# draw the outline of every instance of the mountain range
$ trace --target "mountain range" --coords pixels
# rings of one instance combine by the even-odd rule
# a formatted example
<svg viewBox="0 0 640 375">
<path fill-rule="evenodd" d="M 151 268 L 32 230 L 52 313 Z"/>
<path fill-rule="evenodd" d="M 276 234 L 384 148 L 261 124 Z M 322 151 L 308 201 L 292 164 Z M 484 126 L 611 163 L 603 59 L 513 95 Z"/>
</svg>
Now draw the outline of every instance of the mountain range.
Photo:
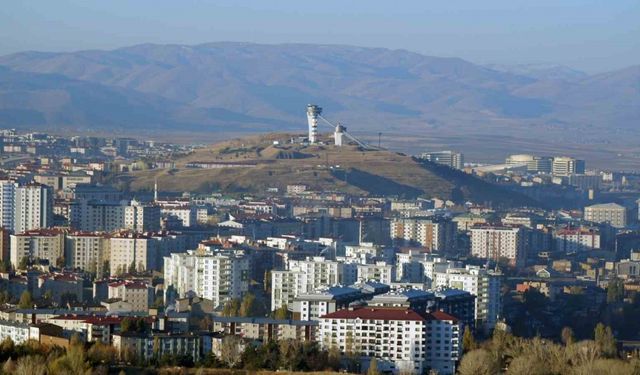
<svg viewBox="0 0 640 375">
<path fill-rule="evenodd" d="M 111 130 L 115 129 L 214 132 L 229 131 L 244 132 L 305 130 L 305 105 L 312 102 L 324 108 L 325 118 L 343 122 L 352 130 L 363 132 L 387 131 L 404 134 L 431 131 L 460 133 L 505 134 L 535 138 L 554 132 L 567 135 L 569 141 L 577 134 L 599 137 L 617 135 L 624 141 L 636 136 L 640 115 L 640 66 L 592 75 L 563 67 L 527 65 L 517 66 L 482 66 L 457 58 L 430 57 L 408 51 L 333 45 L 280 44 L 272 45 L 221 42 L 197 45 L 164 45 L 146 44 L 112 50 L 93 50 L 73 52 L 24 52 L 0 57 L 0 126 L 39 129 Z"/>
</svg>

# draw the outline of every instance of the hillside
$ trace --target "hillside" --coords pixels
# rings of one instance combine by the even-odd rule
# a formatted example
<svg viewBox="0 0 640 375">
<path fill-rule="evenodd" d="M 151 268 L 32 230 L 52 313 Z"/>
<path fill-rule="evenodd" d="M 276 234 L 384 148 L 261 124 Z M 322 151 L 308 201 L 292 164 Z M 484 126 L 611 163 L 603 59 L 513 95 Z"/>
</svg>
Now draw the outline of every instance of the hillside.
<svg viewBox="0 0 640 375">
<path fill-rule="evenodd" d="M 468 200 L 479 202 L 492 201 L 499 204 L 512 205 L 536 205 L 527 198 L 506 191 L 466 174 L 429 163 L 421 163 L 407 156 L 389 151 L 363 151 L 354 145 L 339 147 L 326 145 L 310 146 L 287 144 L 292 135 L 284 134 L 271 134 L 264 136 L 255 136 L 224 142 L 200 149 L 189 156 L 176 160 L 176 169 L 137 171 L 116 176 L 113 182 L 134 191 L 151 190 L 156 179 L 161 190 L 172 191 L 210 192 L 218 190 L 254 193 L 264 193 L 269 187 L 276 187 L 284 191 L 288 184 L 305 184 L 313 189 L 323 191 L 341 191 L 360 194 L 381 195 L 393 195 L 410 198 L 421 196 L 451 199 L 461 202 Z M 234 165 L 226 168 L 206 169 L 186 167 L 193 162 Z M 274 141 L 278 141 L 280 145 L 274 145 Z"/>
</svg>

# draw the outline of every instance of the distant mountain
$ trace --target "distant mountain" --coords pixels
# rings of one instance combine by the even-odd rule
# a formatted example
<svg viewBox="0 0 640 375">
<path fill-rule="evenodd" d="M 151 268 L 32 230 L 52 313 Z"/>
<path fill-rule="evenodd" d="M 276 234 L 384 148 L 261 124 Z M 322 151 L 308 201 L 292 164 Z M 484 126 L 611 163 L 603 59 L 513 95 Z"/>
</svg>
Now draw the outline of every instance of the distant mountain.
<svg viewBox="0 0 640 375">
<path fill-rule="evenodd" d="M 539 80 L 558 80 L 571 82 L 580 80 L 588 77 L 587 73 L 566 66 L 551 64 L 522 64 L 514 65 L 492 64 L 486 66 L 489 68 L 495 70 L 524 76 Z"/>
<path fill-rule="evenodd" d="M 431 57 L 405 51 L 332 45 L 213 43 L 193 46 L 145 44 L 108 51 L 83 51 L 68 53 L 26 52 L 0 57 L 0 65 L 7 67 L 0 72 L 1 82 L 0 124 L 4 126 L 71 126 L 100 129 L 118 126 L 133 129 L 161 128 L 214 131 L 228 129 L 251 131 L 305 129 L 304 107 L 308 103 L 316 103 L 324 107 L 327 118 L 344 121 L 362 131 L 420 131 L 426 127 L 460 131 L 482 131 L 490 134 L 517 129 L 525 136 L 540 136 L 534 134 L 540 126 L 578 128 L 586 126 L 593 132 L 610 130 L 614 128 L 633 129 L 640 118 L 640 66 L 593 76 L 564 68 L 528 66 L 510 69 L 476 65 L 460 59 Z"/>
</svg>

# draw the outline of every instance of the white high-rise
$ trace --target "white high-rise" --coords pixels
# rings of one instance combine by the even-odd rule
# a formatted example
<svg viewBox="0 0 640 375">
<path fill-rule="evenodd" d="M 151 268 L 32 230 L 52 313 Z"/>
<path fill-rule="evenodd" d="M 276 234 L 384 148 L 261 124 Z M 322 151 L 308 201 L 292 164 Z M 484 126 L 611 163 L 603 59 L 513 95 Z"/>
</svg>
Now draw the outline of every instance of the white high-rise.
<svg viewBox="0 0 640 375">
<path fill-rule="evenodd" d="M 15 233 L 20 233 L 31 230 L 49 227 L 53 225 L 53 198 L 51 188 L 40 184 L 29 184 L 22 186 L 18 186 L 15 191 L 14 221 L 14 225 L 13 229 Z"/>
<path fill-rule="evenodd" d="M 191 293 L 203 298 L 212 300 L 215 306 L 221 306 L 228 300 L 241 298 L 248 291 L 249 271 L 249 259 L 242 250 L 231 250 L 215 251 L 199 249 L 194 251 L 190 250 L 185 253 L 174 253 L 164 259 L 165 293 L 168 287 L 172 286 L 180 297 L 184 297 Z"/>
<path fill-rule="evenodd" d="M 475 310 L 476 328 L 483 329 L 489 333 L 495 326 L 500 315 L 501 297 L 501 284 L 502 274 L 476 266 L 467 266 L 464 268 L 447 268 L 446 270 L 434 273 L 434 279 L 432 284 L 432 288 L 441 287 L 445 287 L 463 290 L 468 292 L 476 296 L 475 305 Z"/>
<path fill-rule="evenodd" d="M 18 185 L 16 182 L 8 180 L 0 180 L 0 226 L 6 229 L 13 230 L 14 226 L 15 219 L 15 195 Z"/>
</svg>

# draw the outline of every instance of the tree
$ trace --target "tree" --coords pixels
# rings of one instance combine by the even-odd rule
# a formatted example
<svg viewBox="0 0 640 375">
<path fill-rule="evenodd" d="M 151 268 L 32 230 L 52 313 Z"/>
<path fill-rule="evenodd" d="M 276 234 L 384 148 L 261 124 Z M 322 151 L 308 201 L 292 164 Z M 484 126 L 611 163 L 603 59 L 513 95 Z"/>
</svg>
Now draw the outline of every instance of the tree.
<svg viewBox="0 0 640 375">
<path fill-rule="evenodd" d="M 464 332 L 463 335 L 463 341 L 462 346 L 464 353 L 474 350 L 477 348 L 477 344 L 474 337 L 472 332 L 469 326 L 465 326 Z"/>
<path fill-rule="evenodd" d="M 240 301 L 236 299 L 231 299 L 224 304 L 223 308 L 222 315 L 226 317 L 237 316 L 239 315 L 240 305 Z"/>
<path fill-rule="evenodd" d="M 133 274 L 136 272 L 136 268 L 135 261 L 132 261 L 130 265 L 129 264 L 128 273 Z"/>
<path fill-rule="evenodd" d="M 594 333 L 594 339 L 603 356 L 610 358 L 617 357 L 617 346 L 616 341 L 613 335 L 610 327 L 605 325 L 601 323 L 598 323 L 595 328 Z"/>
<path fill-rule="evenodd" d="M 281 367 L 285 368 L 291 371 L 300 370 L 302 366 L 304 360 L 302 350 L 302 346 L 299 341 L 289 339 L 280 341 L 279 348 Z"/>
<path fill-rule="evenodd" d="M 21 258 L 18 264 L 18 269 L 23 270 L 27 269 L 27 268 L 29 265 L 29 257 L 27 256 L 25 256 Z"/>
<path fill-rule="evenodd" d="M 624 297 L 624 281 L 617 278 L 610 281 L 607 287 L 607 303 L 614 303 L 621 302 Z"/>
<path fill-rule="evenodd" d="M 274 318 L 280 320 L 288 319 L 289 318 L 289 314 L 288 307 L 286 304 L 283 304 L 280 308 L 276 309 L 274 313 Z"/>
<path fill-rule="evenodd" d="M 33 308 L 33 302 L 31 293 L 28 291 L 24 291 L 21 295 L 18 305 L 19 308 L 24 309 L 28 309 Z"/>
<path fill-rule="evenodd" d="M 242 352 L 242 343 L 241 339 L 234 335 L 230 335 L 223 338 L 222 343 L 220 349 L 220 357 L 221 361 L 225 363 L 228 367 L 232 368 L 236 366 L 240 361 L 241 356 Z"/>
<path fill-rule="evenodd" d="M 36 355 L 30 355 L 21 357 L 17 360 L 14 375 L 45 375 L 47 371 L 46 361 L 42 356 Z"/>
<path fill-rule="evenodd" d="M 116 350 L 113 346 L 104 344 L 98 340 L 88 351 L 87 354 L 88 359 L 95 365 L 102 363 L 111 363 L 117 359 L 117 354 Z"/>
<path fill-rule="evenodd" d="M 3 361 L 6 358 L 10 358 L 14 353 L 15 348 L 15 344 L 11 338 L 7 336 L 0 344 L 0 357 Z"/>
<path fill-rule="evenodd" d="M 377 361 L 375 357 L 373 357 L 370 362 L 369 367 L 367 371 L 367 375 L 381 375 L 380 371 L 378 370 Z"/>
<path fill-rule="evenodd" d="M 121 332 L 134 332 L 143 333 L 147 331 L 147 325 L 144 318 L 125 317 L 121 323 Z"/>
<path fill-rule="evenodd" d="M 257 309 L 257 304 L 255 295 L 251 293 L 247 293 L 243 298 L 239 308 L 239 315 L 242 317 L 248 317 L 255 316 Z"/>
<path fill-rule="evenodd" d="M 561 332 L 561 337 L 562 343 L 566 346 L 568 346 L 574 343 L 575 343 L 575 336 L 573 330 L 569 327 L 564 327 Z"/>
<path fill-rule="evenodd" d="M 499 369 L 496 365 L 491 353 L 484 349 L 477 349 L 467 353 L 467 354 L 462 357 L 458 371 L 459 375 L 493 375 L 498 373 Z"/>
<path fill-rule="evenodd" d="M 10 271 L 11 269 L 11 265 L 10 263 L 5 261 L 6 260 L 0 260 L 0 272 L 5 273 Z"/>
</svg>

